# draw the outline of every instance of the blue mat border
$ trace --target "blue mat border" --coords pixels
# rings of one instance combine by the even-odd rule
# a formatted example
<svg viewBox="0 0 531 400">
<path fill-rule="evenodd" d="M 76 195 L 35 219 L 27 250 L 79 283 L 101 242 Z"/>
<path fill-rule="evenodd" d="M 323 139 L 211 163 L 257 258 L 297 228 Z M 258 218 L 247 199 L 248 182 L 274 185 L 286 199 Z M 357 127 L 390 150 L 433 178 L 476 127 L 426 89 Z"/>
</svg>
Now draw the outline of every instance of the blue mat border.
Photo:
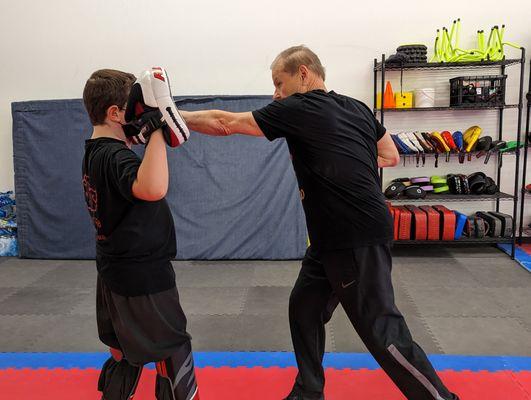
<svg viewBox="0 0 531 400">
<path fill-rule="evenodd" d="M 0 353 L 0 369 L 14 368 L 18 369 L 27 368 L 33 369 L 42 368 L 50 369 L 55 368 L 77 368 L 81 369 L 92 368 L 99 369 L 108 357 L 108 353 Z M 222 367 L 261 367 L 265 368 L 274 367 L 296 367 L 294 354 L 289 352 L 194 352 L 195 365 L 200 368 L 209 367 L 217 368 Z M 456 355 L 431 355 L 429 358 L 437 370 L 472 371 L 488 371 L 492 372 L 504 370 L 519 371 L 531 371 L 531 357 L 507 356 L 478 356 Z M 327 353 L 323 362 L 325 368 L 342 369 L 367 369 L 372 370 L 380 368 L 371 355 L 364 353 Z M 154 368 L 152 363 L 147 368 Z"/>
</svg>

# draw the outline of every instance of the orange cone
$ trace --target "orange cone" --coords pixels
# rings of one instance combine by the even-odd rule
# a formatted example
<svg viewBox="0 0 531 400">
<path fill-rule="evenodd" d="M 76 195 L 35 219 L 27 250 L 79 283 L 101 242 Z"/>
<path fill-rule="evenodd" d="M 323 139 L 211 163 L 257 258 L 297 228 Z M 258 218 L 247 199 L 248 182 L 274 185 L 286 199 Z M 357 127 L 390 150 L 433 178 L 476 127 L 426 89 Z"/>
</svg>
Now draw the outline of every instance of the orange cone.
<svg viewBox="0 0 531 400">
<path fill-rule="evenodd" d="M 384 108 L 395 108 L 396 106 L 395 100 L 392 88 L 390 81 L 387 81 L 386 87 L 384 95 Z"/>
</svg>

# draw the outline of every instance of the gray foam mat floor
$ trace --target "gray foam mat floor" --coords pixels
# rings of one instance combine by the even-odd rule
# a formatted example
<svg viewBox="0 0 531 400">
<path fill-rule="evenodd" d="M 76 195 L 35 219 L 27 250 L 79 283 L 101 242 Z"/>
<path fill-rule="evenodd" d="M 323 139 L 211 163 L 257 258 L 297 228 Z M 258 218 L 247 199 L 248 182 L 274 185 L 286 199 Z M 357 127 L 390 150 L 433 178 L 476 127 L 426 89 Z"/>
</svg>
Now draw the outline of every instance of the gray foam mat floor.
<svg viewBox="0 0 531 400">
<path fill-rule="evenodd" d="M 395 247 L 394 252 L 393 278 L 397 305 L 405 317 L 414 338 L 429 354 L 515 355 L 531 356 L 531 275 L 499 250 L 493 247 Z M 287 312 L 289 294 L 300 267 L 300 261 L 181 261 L 173 263 L 183 307 L 187 316 L 194 349 L 198 351 L 292 351 Z M 95 319 L 95 291 L 96 271 L 94 261 L 36 260 L 0 258 L 0 352 L 86 352 L 107 350 L 98 340 Z M 342 308 L 338 307 L 327 328 L 326 350 L 333 352 L 366 352 L 366 348 L 356 334 Z"/>
</svg>

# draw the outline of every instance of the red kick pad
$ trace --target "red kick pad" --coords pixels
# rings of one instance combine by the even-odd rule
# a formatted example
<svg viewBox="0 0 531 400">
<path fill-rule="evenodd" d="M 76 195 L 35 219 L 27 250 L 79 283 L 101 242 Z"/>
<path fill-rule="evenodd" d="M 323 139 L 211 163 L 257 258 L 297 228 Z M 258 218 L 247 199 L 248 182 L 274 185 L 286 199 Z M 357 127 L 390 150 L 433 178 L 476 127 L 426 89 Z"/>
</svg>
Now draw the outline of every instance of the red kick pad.
<svg viewBox="0 0 531 400">
<path fill-rule="evenodd" d="M 427 237 L 428 240 L 440 240 L 440 217 L 438 212 L 430 206 L 422 206 L 419 208 L 426 213 L 427 217 L 427 224 L 428 228 Z"/>
<path fill-rule="evenodd" d="M 408 205 L 404 206 L 413 214 L 413 223 L 412 232 L 413 236 L 412 239 L 417 240 L 427 240 L 428 230 L 428 224 L 427 217 L 426 213 L 416 206 L 412 205 Z"/>
<path fill-rule="evenodd" d="M 399 227 L 400 211 L 395 207 L 392 208 L 392 213 L 394 220 L 394 240 L 398 240 L 399 238 Z"/>
<path fill-rule="evenodd" d="M 401 206 L 395 208 L 399 213 L 399 225 L 398 240 L 411 240 L 412 214 L 406 207 Z"/>
<path fill-rule="evenodd" d="M 455 234 L 456 216 L 454 212 L 441 205 L 434 205 L 433 207 L 440 215 L 440 226 L 441 240 L 450 241 L 455 239 Z"/>
</svg>

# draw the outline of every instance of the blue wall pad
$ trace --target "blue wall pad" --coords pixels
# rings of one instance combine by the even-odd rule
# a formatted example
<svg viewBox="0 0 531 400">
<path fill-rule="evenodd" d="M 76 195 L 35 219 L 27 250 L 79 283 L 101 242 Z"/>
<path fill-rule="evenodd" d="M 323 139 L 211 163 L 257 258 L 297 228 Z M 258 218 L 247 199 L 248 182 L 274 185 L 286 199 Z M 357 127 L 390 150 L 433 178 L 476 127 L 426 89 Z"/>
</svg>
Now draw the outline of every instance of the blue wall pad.
<svg viewBox="0 0 531 400">
<path fill-rule="evenodd" d="M 188 143 L 168 151 L 170 171 L 170 185 L 167 197 L 175 222 L 177 241 L 177 259 L 301 259 L 306 249 L 306 227 L 297 185 L 286 144 L 283 139 L 270 142 L 266 139 L 239 135 L 221 138 L 192 133 Z M 94 232 L 85 204 L 81 181 L 81 167 L 85 140 L 91 136 L 92 129 L 81 99 L 68 100 L 29 101 L 12 103 L 15 182 L 17 201 L 18 237 L 21 258 L 92 259 L 95 255 Z M 261 108 L 271 101 L 271 96 L 194 96 L 175 98 L 182 110 L 218 109 L 239 112 Z M 135 151 L 142 153 L 143 147 L 136 146 Z"/>
</svg>

